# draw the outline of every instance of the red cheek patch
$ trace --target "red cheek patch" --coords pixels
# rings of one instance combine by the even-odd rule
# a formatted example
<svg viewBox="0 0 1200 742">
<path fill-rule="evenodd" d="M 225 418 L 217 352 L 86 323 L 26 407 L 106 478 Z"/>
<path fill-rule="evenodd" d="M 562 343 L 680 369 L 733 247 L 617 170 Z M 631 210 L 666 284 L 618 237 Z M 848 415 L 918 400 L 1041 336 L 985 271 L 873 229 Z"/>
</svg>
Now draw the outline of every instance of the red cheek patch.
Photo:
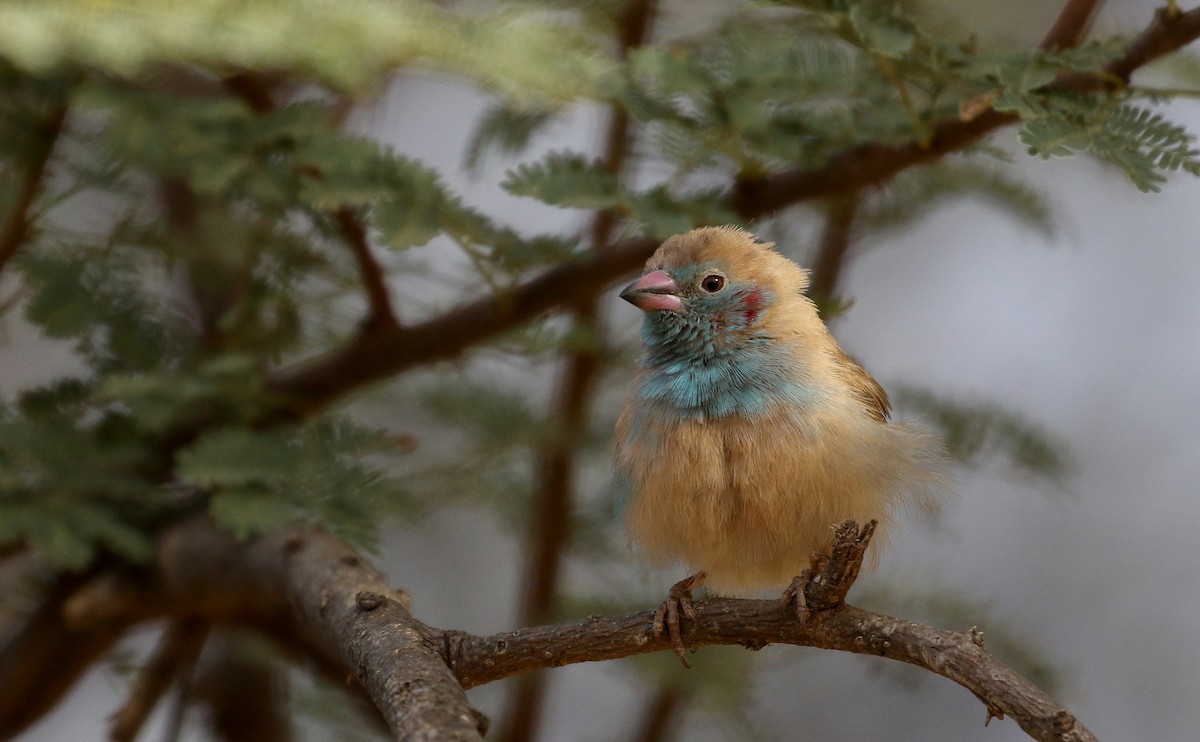
<svg viewBox="0 0 1200 742">
<path fill-rule="evenodd" d="M 746 293 L 741 302 L 741 307 L 747 325 L 753 324 L 759 317 L 763 308 L 766 304 L 766 298 L 761 290 L 753 289 Z"/>
</svg>

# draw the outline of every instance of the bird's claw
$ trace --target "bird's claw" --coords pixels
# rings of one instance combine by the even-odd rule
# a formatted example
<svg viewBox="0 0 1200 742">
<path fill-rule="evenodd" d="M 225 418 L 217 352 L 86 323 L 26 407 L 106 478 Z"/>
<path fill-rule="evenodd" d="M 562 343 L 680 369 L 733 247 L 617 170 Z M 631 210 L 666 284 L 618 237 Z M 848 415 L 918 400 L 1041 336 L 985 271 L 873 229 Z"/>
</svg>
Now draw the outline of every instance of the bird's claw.
<svg viewBox="0 0 1200 742">
<path fill-rule="evenodd" d="M 799 576 L 794 577 L 789 586 L 784 590 L 781 600 L 781 609 L 785 612 L 793 612 L 802 630 L 806 629 L 806 624 L 810 613 L 805 595 L 805 590 L 811 581 L 813 573 L 811 569 L 804 569 Z"/>
<path fill-rule="evenodd" d="M 653 630 L 655 636 L 665 635 L 669 637 L 674 652 L 683 666 L 690 669 L 691 665 L 686 658 L 685 653 L 686 648 L 683 641 L 681 627 L 681 614 L 685 619 L 694 620 L 696 616 L 691 591 L 698 583 L 698 577 L 694 575 L 676 583 L 670 590 L 668 596 L 655 611 L 653 618 Z M 690 651 L 695 652 L 694 648 Z"/>
<path fill-rule="evenodd" d="M 822 552 L 811 552 L 810 557 L 810 566 L 796 576 L 782 594 L 781 607 L 785 612 L 793 612 L 802 630 L 806 629 L 806 622 L 813 612 L 807 602 L 805 591 L 816 576 L 821 574 L 829 564 L 832 558 L 829 554 Z"/>
</svg>

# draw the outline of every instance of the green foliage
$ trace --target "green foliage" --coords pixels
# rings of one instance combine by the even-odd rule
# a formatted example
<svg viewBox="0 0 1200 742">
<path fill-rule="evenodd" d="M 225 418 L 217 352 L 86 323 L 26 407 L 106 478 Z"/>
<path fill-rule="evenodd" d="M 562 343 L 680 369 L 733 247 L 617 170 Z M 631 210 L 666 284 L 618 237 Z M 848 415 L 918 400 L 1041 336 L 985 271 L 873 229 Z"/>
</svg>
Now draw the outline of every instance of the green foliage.
<svg viewBox="0 0 1200 742">
<path fill-rule="evenodd" d="M 245 69 L 282 70 L 351 90 L 367 88 L 388 71 L 419 59 L 449 71 L 462 72 L 511 94 L 571 97 L 585 91 L 603 73 L 604 63 L 587 40 L 552 16 L 527 13 L 458 14 L 435 3 L 412 0 L 309 0 L 300 3 L 287 0 L 165 2 L 161 0 L 129 0 L 119 3 L 99 3 L 86 0 L 56 0 L 42 3 L 5 3 L 0 6 L 0 51 L 20 66 L 40 74 L 71 63 L 96 67 L 118 76 L 135 77 L 163 64 L 194 64 L 228 72 Z"/>
<path fill-rule="evenodd" d="M 529 144 L 533 136 L 553 120 L 553 112 L 546 110 L 520 108 L 510 105 L 500 104 L 494 106 L 481 117 L 466 149 L 465 164 L 469 169 L 476 169 L 482 162 L 489 149 L 494 149 L 503 154 L 517 154 L 524 150 Z"/>
<path fill-rule="evenodd" d="M 210 509 L 217 521 L 241 537 L 268 531 L 303 519 L 321 523 L 360 545 L 373 545 L 380 513 L 415 515 L 415 504 L 398 479 L 389 475 L 376 458 L 392 456 L 398 451 L 395 442 L 384 435 L 339 420 L 325 420 L 306 426 L 296 433 L 258 432 L 235 428 L 215 429 L 178 453 L 176 474 L 182 483 L 212 494 Z"/>
<path fill-rule="evenodd" d="M 509 173 L 501 187 L 513 195 L 534 197 L 554 205 L 577 208 L 606 209 L 616 206 L 619 202 L 619 187 L 615 176 L 605 170 L 599 162 L 589 161 L 585 156 L 573 153 L 562 152 L 549 154 L 540 162 L 521 165 Z"/>
<path fill-rule="evenodd" d="M 551 153 L 538 162 L 523 164 L 511 171 L 502 185 L 510 194 L 537 198 L 546 203 L 568 208 L 605 209 L 630 217 L 644 232 L 663 237 L 699 226 L 737 223 L 739 219 L 725 203 L 721 192 L 712 190 L 678 193 L 667 185 L 658 185 L 641 192 L 629 191 L 620 185 L 616 176 L 606 171 L 602 164 L 575 153 Z"/>
<path fill-rule="evenodd" d="M 1148 109 L 1128 104 L 1095 106 L 1089 101 L 1075 101 L 1060 98 L 1057 105 L 1046 109 L 1044 113 L 1025 122 L 1020 131 L 1020 137 L 1031 153 L 1046 159 L 1082 152 L 1089 152 L 1122 169 L 1133 184 L 1142 192 L 1158 192 L 1168 173 L 1181 170 L 1193 175 L 1200 175 L 1200 149 L 1194 148 L 1195 136 Z"/>
<path fill-rule="evenodd" d="M 463 76 L 499 95 L 466 149 L 470 166 L 492 151 L 517 154 L 572 101 L 601 101 L 628 111 L 642 135 L 634 156 L 649 164 L 631 185 L 583 153 L 555 152 L 515 165 L 503 185 L 510 193 L 566 208 L 612 210 L 626 230 L 662 236 L 702 224 L 738 222 L 725 190 L 732 179 L 824 165 L 849 147 L 923 142 L 939 123 L 958 119 L 964 103 L 988 102 L 1022 117 L 1020 136 L 1030 151 L 1045 158 L 1086 151 L 1119 165 L 1140 188 L 1154 190 L 1170 171 L 1200 172 L 1192 135 L 1140 104 L 1133 89 L 1070 94 L 1052 86 L 1061 74 L 1099 75 L 1120 51 L 1119 41 L 1060 51 L 978 51 L 970 41 L 932 37 L 895 3 L 848 0 L 773 3 L 721 17 L 700 32 L 632 50 L 623 62 L 602 53 L 624 8 L 610 3 L 524 4 L 517 10 L 460 9 L 429 2 L 156 2 L 104 3 L 65 1 L 0 5 L 0 216 L 9 224 L 27 172 L 47 145 L 47 126 L 64 107 L 71 113 L 48 169 L 56 175 L 28 215 L 37 223 L 11 269 L 20 274 L 20 293 L 11 302 L 46 336 L 70 344 L 85 369 L 24 393 L 0 421 L 0 543 L 30 542 L 65 566 L 80 567 L 102 549 L 141 559 L 156 520 L 203 503 L 241 535 L 294 519 L 316 519 L 365 540 L 381 503 L 413 503 L 376 459 L 387 443 L 321 414 L 307 424 L 263 428 L 272 372 L 312 353 L 318 333 L 356 316 L 362 285 L 352 249 L 361 236 L 398 251 L 444 238 L 464 250 L 486 290 L 498 293 L 532 270 L 575 259 L 588 248 L 575 234 L 529 234 L 471 208 L 429 165 L 341 128 L 345 101 L 381 85 L 402 65 L 418 64 Z M 455 382 L 423 396 L 424 412 L 464 443 L 471 460 L 404 461 L 405 472 L 425 471 L 430 490 L 467 490 L 519 516 L 530 485 L 529 451 L 546 443 L 549 425 L 524 393 Z M 877 235 L 907 226 L 947 200 L 973 193 L 1041 229 L 1051 229 L 1050 212 L 1038 196 L 997 167 L 963 159 L 909 171 L 865 198 L 856 230 Z M 910 394 L 909 401 L 947 431 L 953 453 L 971 462 L 994 453 L 1055 482 L 1067 471 L 1061 448 L 1036 428 L 1002 410 Z M 539 360 L 598 341 L 561 324 L 545 323 L 510 331 L 491 346 L 500 357 Z M 581 553 L 602 554 L 610 545 L 599 509 L 579 514 Z M 589 432 L 577 444 L 601 462 L 604 434 Z M 80 203 L 100 204 L 91 220 L 59 218 Z"/>
<path fill-rule="evenodd" d="M 25 543 L 65 569 L 83 569 L 101 547 L 136 561 L 150 554 L 150 538 L 141 527 L 140 522 L 155 508 L 156 495 L 139 472 L 150 463 L 144 447 L 128 433 L 126 422 L 115 412 L 96 408 L 91 402 L 93 388 L 87 381 L 66 378 L 48 386 L 23 392 L 15 409 L 0 409 L 0 546 Z"/>
<path fill-rule="evenodd" d="M 107 260 L 96 260 L 85 254 L 46 251 L 23 257 L 20 266 L 29 296 L 26 306 L 26 317 L 52 338 L 74 341 L 74 349 L 97 369 L 109 372 L 142 370 L 153 367 L 179 350 L 178 319 L 170 316 L 170 310 L 142 291 L 141 263 L 130 252 L 110 253 Z"/>
</svg>

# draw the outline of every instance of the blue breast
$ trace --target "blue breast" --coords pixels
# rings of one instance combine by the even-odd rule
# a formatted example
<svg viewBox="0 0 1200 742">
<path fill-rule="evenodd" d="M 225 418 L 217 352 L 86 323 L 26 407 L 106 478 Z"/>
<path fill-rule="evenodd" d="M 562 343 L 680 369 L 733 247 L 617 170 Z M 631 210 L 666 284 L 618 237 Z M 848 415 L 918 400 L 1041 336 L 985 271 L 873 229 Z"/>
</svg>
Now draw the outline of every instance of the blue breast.
<svg viewBox="0 0 1200 742">
<path fill-rule="evenodd" d="M 636 393 L 637 399 L 667 405 L 686 419 L 722 418 L 734 414 L 752 415 L 779 404 L 791 405 L 801 409 L 814 403 L 818 394 L 805 382 L 806 373 L 789 350 L 762 331 L 733 338 L 717 336 L 713 329 L 682 321 L 663 312 L 647 316 L 643 334 L 645 351 L 642 361 L 645 370 Z"/>
</svg>

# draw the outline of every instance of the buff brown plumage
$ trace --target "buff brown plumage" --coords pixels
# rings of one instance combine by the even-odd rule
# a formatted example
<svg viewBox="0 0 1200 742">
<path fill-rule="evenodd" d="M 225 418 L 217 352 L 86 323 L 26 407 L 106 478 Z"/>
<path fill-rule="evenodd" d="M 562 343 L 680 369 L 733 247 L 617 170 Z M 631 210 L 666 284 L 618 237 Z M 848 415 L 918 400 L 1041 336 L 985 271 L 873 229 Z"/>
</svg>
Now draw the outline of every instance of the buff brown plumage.
<svg viewBox="0 0 1200 742">
<path fill-rule="evenodd" d="M 839 348 L 807 296 L 808 272 L 743 230 L 725 227 L 699 229 L 667 239 L 647 263 L 645 275 L 625 289 L 621 296 L 644 310 L 643 351 L 629 401 L 620 417 L 615 434 L 617 483 L 623 494 L 625 523 L 633 543 L 654 562 L 679 562 L 695 574 L 680 586 L 685 591 L 703 582 L 720 594 L 737 595 L 786 586 L 808 563 L 810 554 L 827 546 L 832 526 L 846 519 L 879 521 L 881 533 L 905 505 L 931 502 L 946 485 L 940 470 L 941 451 L 935 438 L 908 424 L 889 421 L 890 405 L 883 388 Z"/>
</svg>

